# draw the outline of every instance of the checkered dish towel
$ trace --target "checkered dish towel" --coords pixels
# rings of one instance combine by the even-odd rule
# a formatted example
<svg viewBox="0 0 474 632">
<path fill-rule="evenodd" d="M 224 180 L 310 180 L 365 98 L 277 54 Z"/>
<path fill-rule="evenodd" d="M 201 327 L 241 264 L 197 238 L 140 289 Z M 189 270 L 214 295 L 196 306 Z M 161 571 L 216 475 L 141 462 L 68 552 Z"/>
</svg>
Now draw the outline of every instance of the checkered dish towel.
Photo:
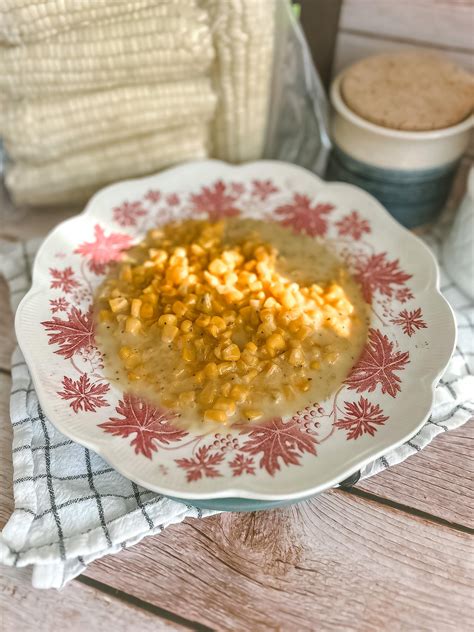
<svg viewBox="0 0 474 632">
<path fill-rule="evenodd" d="M 22 354 L 17 347 L 12 360 L 11 420 L 13 428 L 13 453 L 15 510 L 0 536 L 0 561 L 6 565 L 20 566 L 33 565 L 33 585 L 40 588 L 61 587 L 84 570 L 93 560 L 135 544 L 147 535 L 159 533 L 170 524 L 180 522 L 187 517 L 204 517 L 212 514 L 166 498 L 138 486 L 117 473 L 97 455 L 64 437 L 43 415 Z M 474 373 L 473 350 L 474 307 L 442 271 L 441 288 L 456 311 L 459 333 L 457 349 L 436 391 L 435 404 L 430 418 L 415 437 L 362 470 L 361 478 L 368 477 L 402 461 L 429 444 L 436 435 L 464 424 L 473 414 Z M 0 252 L 0 272 L 4 274 L 10 286 L 13 310 L 30 286 L 30 267 L 39 242 L 4 244 Z M 427 240 L 436 255 L 439 251 L 439 237 L 433 232 Z"/>
</svg>

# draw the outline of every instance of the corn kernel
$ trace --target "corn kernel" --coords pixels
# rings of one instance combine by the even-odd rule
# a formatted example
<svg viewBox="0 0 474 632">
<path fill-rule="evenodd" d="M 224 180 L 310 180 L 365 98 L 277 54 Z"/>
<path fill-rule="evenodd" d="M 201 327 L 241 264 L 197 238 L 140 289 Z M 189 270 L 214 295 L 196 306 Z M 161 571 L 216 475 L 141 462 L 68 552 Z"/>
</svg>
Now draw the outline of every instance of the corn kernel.
<svg viewBox="0 0 474 632">
<path fill-rule="evenodd" d="M 125 282 L 130 283 L 132 282 L 132 270 L 130 265 L 129 264 L 125 264 L 121 267 L 120 274 L 120 279 Z"/>
<path fill-rule="evenodd" d="M 314 370 L 316 370 L 320 368 L 320 362 L 315 360 L 314 359 L 311 363 L 310 361 L 310 368 Z"/>
<path fill-rule="evenodd" d="M 225 412 L 221 410 L 211 409 L 207 409 L 204 413 L 204 421 L 211 422 L 223 423 L 227 420 L 227 416 Z"/>
<path fill-rule="evenodd" d="M 231 416 L 235 413 L 236 409 L 236 405 L 233 399 L 225 397 L 219 397 L 214 404 L 214 408 L 219 410 L 223 410 L 227 416 Z"/>
<path fill-rule="evenodd" d="M 305 378 L 298 380 L 296 383 L 297 388 L 301 391 L 303 392 L 307 392 L 309 390 L 310 386 L 310 382 Z"/>
<path fill-rule="evenodd" d="M 158 321 L 158 325 L 163 327 L 169 325 L 176 325 L 177 321 L 177 319 L 176 315 L 172 314 L 166 314 L 159 317 Z"/>
<path fill-rule="evenodd" d="M 184 407 L 188 407 L 192 405 L 195 401 L 195 391 L 191 390 L 192 391 L 188 391 L 182 392 L 179 396 L 179 405 Z"/>
<path fill-rule="evenodd" d="M 263 412 L 261 410 L 255 409 L 247 409 L 243 411 L 244 417 L 249 421 L 255 421 L 259 419 L 263 416 Z"/>
<path fill-rule="evenodd" d="M 258 375 L 258 371 L 256 369 L 252 369 L 246 373 L 242 378 L 243 381 L 247 384 L 248 384 L 254 380 L 257 376 Z"/>
<path fill-rule="evenodd" d="M 293 348 L 290 352 L 288 356 L 288 363 L 293 366 L 303 366 L 305 361 L 305 358 L 303 353 L 301 349 L 299 348 Z"/>
<path fill-rule="evenodd" d="M 196 372 L 193 377 L 194 382 L 199 385 L 199 384 L 203 384 L 206 378 L 204 371 L 201 370 L 201 371 Z"/>
<path fill-rule="evenodd" d="M 141 306 L 140 313 L 140 317 L 145 320 L 148 320 L 154 317 L 154 308 L 152 304 L 150 303 L 145 303 Z"/>
<path fill-rule="evenodd" d="M 249 389 L 246 387 L 242 385 L 236 384 L 231 388 L 230 392 L 230 396 L 239 403 L 242 403 L 247 398 L 249 393 Z"/>
<path fill-rule="evenodd" d="M 229 361 L 227 362 L 223 362 L 218 364 L 217 367 L 219 375 L 225 375 L 236 370 L 236 366 L 235 362 L 231 362 Z"/>
<path fill-rule="evenodd" d="M 258 349 L 257 345 L 253 342 L 250 341 L 245 344 L 244 349 L 250 353 L 255 354 L 258 350 Z"/>
<path fill-rule="evenodd" d="M 208 382 L 201 391 L 198 396 L 198 402 L 204 406 L 209 405 L 213 403 L 216 397 L 217 392 L 217 388 L 213 382 Z"/>
<path fill-rule="evenodd" d="M 179 332 L 179 331 L 178 327 L 172 324 L 167 324 L 163 327 L 162 334 L 162 341 L 166 344 L 168 344 L 172 342 L 175 338 Z"/>
<path fill-rule="evenodd" d="M 230 394 L 230 393 L 232 386 L 230 382 L 226 382 L 221 386 L 220 391 L 220 392 L 224 397 L 228 397 Z"/>
<path fill-rule="evenodd" d="M 200 327 L 207 327 L 210 323 L 210 316 L 206 315 L 203 314 L 196 319 L 195 324 Z"/>
<path fill-rule="evenodd" d="M 138 318 L 140 317 L 140 310 L 142 305 L 142 301 L 140 299 L 134 298 L 136 299 L 132 299 L 130 312 L 133 317 Z"/>
<path fill-rule="evenodd" d="M 113 313 L 109 310 L 105 309 L 101 309 L 99 313 L 99 318 L 100 322 L 112 322 L 113 320 Z"/>
<path fill-rule="evenodd" d="M 269 362 L 264 365 L 263 372 L 263 374 L 268 378 L 276 375 L 282 372 L 279 366 L 273 362 Z"/>
<path fill-rule="evenodd" d="M 188 344 L 186 344 L 183 349 L 182 354 L 182 358 L 187 362 L 192 362 L 196 360 L 196 352 L 195 348 Z"/>
<path fill-rule="evenodd" d="M 130 347 L 124 346 L 119 349 L 119 356 L 122 360 L 126 360 L 132 353 L 132 349 L 131 351 Z"/>
<path fill-rule="evenodd" d="M 241 358 L 244 363 L 248 366 L 256 366 L 258 363 L 258 357 L 247 349 L 245 349 L 241 355 Z"/>
<path fill-rule="evenodd" d="M 210 321 L 213 325 L 217 326 L 219 332 L 225 331 L 226 327 L 226 323 L 224 319 L 222 317 L 218 316 L 213 316 Z"/>
<path fill-rule="evenodd" d="M 209 265 L 209 270 L 212 274 L 220 276 L 228 272 L 228 268 L 226 264 L 220 259 L 214 259 Z"/>
<path fill-rule="evenodd" d="M 141 377 L 140 375 L 136 373 L 131 371 L 132 372 L 129 372 L 127 376 L 130 381 L 137 381 L 141 379 Z"/>
<path fill-rule="evenodd" d="M 239 347 L 235 344 L 231 344 L 226 347 L 226 348 L 222 350 L 222 359 L 225 360 L 232 361 L 236 361 L 240 359 L 240 351 Z"/>
<path fill-rule="evenodd" d="M 128 310 L 128 300 L 124 297 L 116 297 L 118 298 L 113 298 L 109 300 L 110 309 L 111 309 L 113 313 L 122 313 Z"/>
<path fill-rule="evenodd" d="M 283 306 L 289 309 L 291 309 L 296 306 L 297 302 L 293 294 L 289 291 L 285 291 L 282 296 L 281 298 L 281 302 Z"/>
<path fill-rule="evenodd" d="M 278 333 L 274 333 L 267 338 L 266 343 L 267 350 L 272 354 L 275 354 L 285 349 L 286 345 L 285 341 L 282 335 Z"/>
<path fill-rule="evenodd" d="M 215 362 L 211 362 L 207 364 L 206 365 L 203 370 L 207 378 L 213 379 L 217 377 L 219 373 L 218 372 L 217 364 Z"/>
<path fill-rule="evenodd" d="M 335 352 L 329 352 L 324 354 L 324 359 L 331 365 L 335 364 L 339 357 L 339 353 Z"/>
<path fill-rule="evenodd" d="M 179 301 L 175 301 L 172 306 L 172 310 L 176 315 L 179 319 L 180 318 L 186 313 L 187 309 L 186 305 L 183 302 Z"/>
<path fill-rule="evenodd" d="M 180 326 L 181 331 L 185 333 L 188 333 L 192 331 L 192 327 L 193 325 L 191 320 L 185 319 L 187 320 L 182 321 L 181 325 Z"/>
<path fill-rule="evenodd" d="M 125 368 L 130 369 L 135 369 L 141 362 L 141 357 L 139 353 L 132 353 L 124 360 L 124 364 Z"/>
<path fill-rule="evenodd" d="M 141 321 L 136 318 L 131 316 L 126 319 L 125 324 L 125 331 L 130 334 L 137 335 L 141 328 Z"/>
<path fill-rule="evenodd" d="M 217 326 L 212 324 L 211 324 L 206 328 L 209 334 L 215 338 L 217 338 L 219 335 L 219 330 Z"/>
</svg>

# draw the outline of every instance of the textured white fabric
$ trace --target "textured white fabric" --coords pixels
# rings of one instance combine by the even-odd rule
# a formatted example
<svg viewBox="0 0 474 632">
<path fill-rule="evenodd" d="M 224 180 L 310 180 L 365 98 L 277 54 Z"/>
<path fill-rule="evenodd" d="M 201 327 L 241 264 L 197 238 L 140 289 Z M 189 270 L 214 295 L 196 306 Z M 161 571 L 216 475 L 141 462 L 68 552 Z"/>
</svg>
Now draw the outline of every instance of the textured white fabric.
<svg viewBox="0 0 474 632">
<path fill-rule="evenodd" d="M 0 536 L 0 562 L 16 566 L 33 565 L 33 585 L 40 588 L 60 587 L 82 572 L 87 564 L 98 558 L 118 551 L 187 517 L 202 517 L 212 514 L 165 498 L 139 487 L 116 472 L 98 456 L 61 435 L 42 414 L 26 365 L 20 351 L 16 348 L 12 361 L 11 418 L 14 432 L 13 450 L 15 510 Z M 365 478 L 400 462 L 425 447 L 437 434 L 462 425 L 472 416 L 474 409 L 474 367 L 473 356 L 474 306 L 442 272 L 441 288 L 455 310 L 459 331 L 457 349 L 436 391 L 435 404 L 430 418 L 417 435 L 400 447 L 366 467 L 360 474 Z M 38 242 L 2 245 L 0 269 L 10 285 L 12 306 L 14 310 L 30 284 L 30 267 Z M 435 231 L 425 240 L 439 257 L 439 238 Z"/>
</svg>

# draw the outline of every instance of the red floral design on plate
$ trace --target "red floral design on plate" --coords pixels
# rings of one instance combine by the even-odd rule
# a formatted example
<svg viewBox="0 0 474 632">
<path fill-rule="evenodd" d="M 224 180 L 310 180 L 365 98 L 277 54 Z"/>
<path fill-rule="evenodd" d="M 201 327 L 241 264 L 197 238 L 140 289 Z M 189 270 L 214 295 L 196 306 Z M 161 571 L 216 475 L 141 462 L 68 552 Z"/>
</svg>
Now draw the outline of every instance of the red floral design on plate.
<svg viewBox="0 0 474 632">
<path fill-rule="evenodd" d="M 357 439 L 363 435 L 367 434 L 374 436 L 378 426 L 383 425 L 389 418 L 383 415 L 383 411 L 378 404 L 371 404 L 368 400 L 361 396 L 358 402 L 351 403 L 345 401 L 345 417 L 334 424 L 337 428 L 347 431 L 347 440 Z"/>
<path fill-rule="evenodd" d="M 67 311 L 68 306 L 69 308 L 69 303 L 66 299 L 65 297 L 61 297 L 57 299 L 52 299 L 49 301 L 51 309 L 52 314 L 63 311 Z"/>
<path fill-rule="evenodd" d="M 398 301 L 403 304 L 410 300 L 414 298 L 414 296 L 410 290 L 409 288 L 402 288 L 398 290 L 397 289 L 395 296 Z"/>
<path fill-rule="evenodd" d="M 142 206 L 141 202 L 133 202 L 125 201 L 121 204 L 113 209 L 113 218 L 121 227 L 136 226 L 137 224 L 137 219 L 146 215 L 147 211 Z"/>
<path fill-rule="evenodd" d="M 160 201 L 161 197 L 161 192 L 158 190 L 151 189 L 145 194 L 144 198 L 150 202 L 155 204 Z"/>
<path fill-rule="evenodd" d="M 407 309 L 403 309 L 399 314 L 398 317 L 391 320 L 392 323 L 402 326 L 403 332 L 410 337 L 419 329 L 427 328 L 427 325 L 423 319 L 421 307 L 417 309 L 409 312 Z"/>
<path fill-rule="evenodd" d="M 183 458 L 175 460 L 176 464 L 181 468 L 186 470 L 186 478 L 188 482 L 197 481 L 203 477 L 214 478 L 222 476 L 222 474 L 216 468 L 224 459 L 224 455 L 220 453 L 210 453 L 211 447 L 209 446 L 203 446 L 198 449 L 194 458 Z"/>
<path fill-rule="evenodd" d="M 351 213 L 345 216 L 335 224 L 338 229 L 338 234 L 341 236 L 348 236 L 358 241 L 364 233 L 370 234 L 371 230 L 369 222 L 361 217 L 357 211 L 353 210 Z"/>
<path fill-rule="evenodd" d="M 232 193 L 239 197 L 240 196 L 244 194 L 245 190 L 245 186 L 243 183 L 239 182 L 232 182 L 230 186 Z"/>
<path fill-rule="evenodd" d="M 372 393 L 380 383 L 382 393 L 395 397 L 400 390 L 400 378 L 394 372 L 403 370 L 409 361 L 409 352 L 393 352 L 393 343 L 380 330 L 370 329 L 368 342 L 358 362 L 346 380 L 348 387 L 359 392 L 367 391 Z"/>
<path fill-rule="evenodd" d="M 54 268 L 50 268 L 49 271 L 52 277 L 50 285 L 50 289 L 60 289 L 66 293 L 70 293 L 72 289 L 79 286 L 78 282 L 75 278 L 75 273 L 71 267 L 67 267 L 62 270 Z"/>
<path fill-rule="evenodd" d="M 326 234 L 328 227 L 328 222 L 326 217 L 335 207 L 331 204 L 318 203 L 312 207 L 309 196 L 295 193 L 293 197 L 292 203 L 280 206 L 275 210 L 275 214 L 282 218 L 282 224 L 291 228 L 296 232 L 302 232 L 312 236 L 322 236 Z"/>
<path fill-rule="evenodd" d="M 90 242 L 84 242 L 77 247 L 74 251 L 75 254 L 79 254 L 87 259 L 90 270 L 96 274 L 101 274 L 105 272 L 106 266 L 110 262 L 120 260 L 122 251 L 132 245 L 132 238 L 128 235 L 117 233 L 111 233 L 107 236 L 103 229 L 99 224 L 95 224 L 94 229 L 94 241 Z"/>
<path fill-rule="evenodd" d="M 63 399 L 70 400 L 70 406 L 76 414 L 79 411 L 93 412 L 100 407 L 107 406 L 108 402 L 103 397 L 109 390 L 109 384 L 92 383 L 87 375 L 83 373 L 78 380 L 74 380 L 66 375 L 63 379 L 62 383 L 64 390 L 57 393 Z"/>
<path fill-rule="evenodd" d="M 262 201 L 264 201 L 273 194 L 278 192 L 279 190 L 273 183 L 271 180 L 254 180 L 252 183 L 252 195 Z"/>
<path fill-rule="evenodd" d="M 166 203 L 170 206 L 177 206 L 180 204 L 180 200 L 179 196 L 175 193 L 173 193 L 166 196 Z"/>
<path fill-rule="evenodd" d="M 92 313 L 92 307 L 85 313 L 73 306 L 67 316 L 67 320 L 63 320 L 56 316 L 49 321 L 43 321 L 42 324 L 48 332 L 49 340 L 49 345 L 58 344 L 61 348 L 54 353 L 70 358 L 79 351 L 94 344 L 94 333 Z"/>
<path fill-rule="evenodd" d="M 264 468 L 272 477 L 280 468 L 280 459 L 286 465 L 299 465 L 301 456 L 305 453 L 316 455 L 316 439 L 303 428 L 296 420 L 292 419 L 286 422 L 279 418 L 275 418 L 265 423 L 254 427 L 250 432 L 246 431 L 248 438 L 242 447 L 242 451 L 253 455 L 262 454 L 258 467 Z"/>
<path fill-rule="evenodd" d="M 175 427 L 170 421 L 174 417 L 172 413 L 156 408 L 132 394 L 124 394 L 123 400 L 119 401 L 116 411 L 122 418 L 113 417 L 98 426 L 111 435 L 128 438 L 131 434 L 137 435 L 131 442 L 136 454 L 141 454 L 150 459 L 152 458 L 152 453 L 157 451 L 159 444 L 166 445 L 179 441 L 189 433 Z"/>
<path fill-rule="evenodd" d="M 228 186 L 221 179 L 209 187 L 203 186 L 199 194 L 192 194 L 190 198 L 193 212 L 203 212 L 207 213 L 211 221 L 215 221 L 221 218 L 239 215 L 240 211 L 235 205 L 237 197 L 235 194 L 230 192 Z"/>
<path fill-rule="evenodd" d="M 248 457 L 244 455 L 239 453 L 235 457 L 232 461 L 229 462 L 229 465 L 232 470 L 234 477 L 244 475 L 242 474 L 255 475 L 255 468 L 254 461 L 253 457 Z"/>
<path fill-rule="evenodd" d="M 374 255 L 357 257 L 353 265 L 354 278 L 361 284 L 364 299 L 370 304 L 376 291 L 383 295 L 392 298 L 394 291 L 393 285 L 403 285 L 413 276 L 404 272 L 399 268 L 399 260 L 387 261 L 387 252 Z"/>
</svg>

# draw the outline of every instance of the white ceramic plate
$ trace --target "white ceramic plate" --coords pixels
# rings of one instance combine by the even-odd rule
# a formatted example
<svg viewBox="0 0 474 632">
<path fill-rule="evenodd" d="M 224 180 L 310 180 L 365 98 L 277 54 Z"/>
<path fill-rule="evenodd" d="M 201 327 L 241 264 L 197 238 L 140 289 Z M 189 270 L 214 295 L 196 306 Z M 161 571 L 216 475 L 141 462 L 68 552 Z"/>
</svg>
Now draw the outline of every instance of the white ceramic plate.
<svg viewBox="0 0 474 632">
<path fill-rule="evenodd" d="M 455 341 L 455 322 L 450 308 L 439 292 L 437 267 L 433 257 L 421 241 L 397 224 L 373 197 L 350 185 L 323 182 L 307 171 L 292 165 L 264 160 L 236 168 L 214 160 L 187 164 L 151 177 L 118 183 L 95 194 L 83 213 L 59 225 L 46 239 L 35 260 L 32 287 L 18 308 L 15 325 L 19 342 L 29 366 L 41 405 L 52 423 L 65 435 L 97 452 L 122 474 L 145 487 L 177 498 L 196 499 L 233 497 L 266 500 L 294 499 L 317 493 L 333 485 L 412 436 L 427 418 L 433 401 L 434 388 L 451 355 Z M 219 434 L 203 436 L 176 430 L 163 412 L 134 399 L 109 382 L 103 375 L 101 354 L 96 347 L 90 310 L 93 292 L 102 279 L 108 262 L 119 258 L 122 249 L 141 237 L 147 228 L 176 218 L 205 217 L 215 218 L 237 214 L 280 221 L 296 230 L 325 237 L 330 245 L 346 261 L 371 304 L 371 321 L 368 345 L 348 380 L 329 401 L 318 402 L 290 418 L 268 420 L 245 431 L 225 430 Z"/>
</svg>

